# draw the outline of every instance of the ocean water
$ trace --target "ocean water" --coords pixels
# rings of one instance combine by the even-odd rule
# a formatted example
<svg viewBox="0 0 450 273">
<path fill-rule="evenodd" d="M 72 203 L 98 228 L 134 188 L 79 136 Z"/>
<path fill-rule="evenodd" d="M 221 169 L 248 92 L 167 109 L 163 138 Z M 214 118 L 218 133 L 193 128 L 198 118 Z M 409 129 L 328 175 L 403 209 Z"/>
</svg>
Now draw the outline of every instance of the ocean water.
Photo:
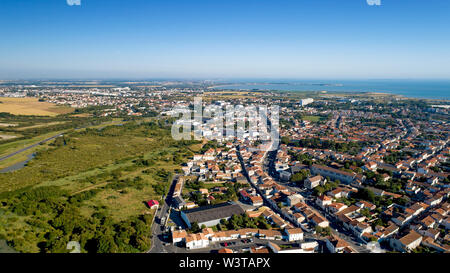
<svg viewBox="0 0 450 273">
<path fill-rule="evenodd" d="M 293 91 L 317 91 L 340 92 L 372 92 L 389 93 L 414 98 L 441 99 L 450 100 L 450 80 L 360 80 L 306 80 L 298 81 L 294 80 L 241 80 L 237 81 L 226 81 L 231 85 L 226 85 L 216 86 L 215 89 L 253 90 L 251 89 L 266 90 Z"/>
</svg>

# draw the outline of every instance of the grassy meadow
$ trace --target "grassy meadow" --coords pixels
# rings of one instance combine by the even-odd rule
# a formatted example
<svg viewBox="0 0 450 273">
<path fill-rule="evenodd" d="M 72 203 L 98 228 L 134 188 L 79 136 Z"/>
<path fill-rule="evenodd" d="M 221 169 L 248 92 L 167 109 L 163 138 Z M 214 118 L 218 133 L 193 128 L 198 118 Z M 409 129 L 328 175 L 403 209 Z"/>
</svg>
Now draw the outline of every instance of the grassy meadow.
<svg viewBox="0 0 450 273">
<path fill-rule="evenodd" d="M 143 252 L 150 248 L 150 226 L 154 211 L 147 208 L 144 202 L 150 199 L 159 199 L 166 192 L 173 173 L 180 171 L 180 164 L 201 148 L 201 144 L 194 142 L 175 142 L 170 135 L 170 127 L 158 122 L 127 122 L 127 123 L 103 126 L 71 132 L 49 143 L 36 152 L 36 156 L 26 167 L 11 173 L 0 174 L 0 240 L 4 239 L 16 250 L 22 252 L 68 252 L 65 248 L 68 241 L 75 240 L 81 242 L 82 252 Z M 12 147 L 4 147 L 2 154 L 22 145 L 8 144 Z"/>
</svg>

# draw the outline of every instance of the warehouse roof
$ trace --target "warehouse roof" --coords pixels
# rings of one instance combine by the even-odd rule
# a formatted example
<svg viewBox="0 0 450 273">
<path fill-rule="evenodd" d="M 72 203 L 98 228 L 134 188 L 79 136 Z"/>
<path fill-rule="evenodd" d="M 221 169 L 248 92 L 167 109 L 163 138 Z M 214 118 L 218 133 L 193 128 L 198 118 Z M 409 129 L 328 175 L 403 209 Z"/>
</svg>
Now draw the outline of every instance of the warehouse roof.
<svg viewBox="0 0 450 273">
<path fill-rule="evenodd" d="M 226 202 L 227 203 L 216 204 L 218 205 L 205 206 L 183 211 L 183 212 L 187 217 L 191 223 L 195 222 L 200 223 L 220 219 L 228 218 L 235 214 L 239 215 L 244 213 L 244 210 L 237 204 Z"/>
</svg>

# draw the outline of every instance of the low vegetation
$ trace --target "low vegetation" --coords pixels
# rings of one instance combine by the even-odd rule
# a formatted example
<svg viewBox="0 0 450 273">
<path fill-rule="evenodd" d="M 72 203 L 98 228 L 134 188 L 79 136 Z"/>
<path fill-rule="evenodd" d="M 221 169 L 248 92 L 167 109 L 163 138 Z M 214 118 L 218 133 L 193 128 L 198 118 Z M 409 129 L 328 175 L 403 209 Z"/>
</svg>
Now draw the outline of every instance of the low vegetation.
<svg viewBox="0 0 450 273">
<path fill-rule="evenodd" d="M 177 142 L 170 137 L 170 125 L 163 122 L 140 122 L 131 121 L 119 126 L 113 125 L 102 128 L 74 131 L 52 141 L 45 150 L 39 151 L 34 159 L 23 169 L 10 173 L 0 174 L 0 237 L 6 239 L 9 245 L 22 252 L 68 252 L 66 246 L 69 241 L 79 241 L 83 252 L 105 253 L 114 252 L 140 252 L 148 250 L 150 246 L 150 230 L 154 212 L 146 207 L 144 201 L 161 198 L 167 191 L 173 173 L 178 172 L 179 165 L 195 152 L 192 147 L 198 147 L 196 142 L 183 141 Z"/>
</svg>

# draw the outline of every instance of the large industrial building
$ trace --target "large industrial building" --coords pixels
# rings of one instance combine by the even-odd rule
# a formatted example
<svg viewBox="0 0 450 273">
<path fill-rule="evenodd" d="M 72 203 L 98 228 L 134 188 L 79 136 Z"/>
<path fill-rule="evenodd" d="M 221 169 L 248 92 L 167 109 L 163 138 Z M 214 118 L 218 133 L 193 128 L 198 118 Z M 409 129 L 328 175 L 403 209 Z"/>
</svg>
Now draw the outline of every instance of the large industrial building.
<svg viewBox="0 0 450 273">
<path fill-rule="evenodd" d="M 200 207 L 188 210 L 181 210 L 181 216 L 183 220 L 190 229 L 193 223 L 197 222 L 199 226 L 204 225 L 208 227 L 216 225 L 220 222 L 221 219 L 229 219 L 233 215 L 239 215 L 245 212 L 239 205 L 231 202 L 228 202 L 220 204 Z"/>
</svg>

